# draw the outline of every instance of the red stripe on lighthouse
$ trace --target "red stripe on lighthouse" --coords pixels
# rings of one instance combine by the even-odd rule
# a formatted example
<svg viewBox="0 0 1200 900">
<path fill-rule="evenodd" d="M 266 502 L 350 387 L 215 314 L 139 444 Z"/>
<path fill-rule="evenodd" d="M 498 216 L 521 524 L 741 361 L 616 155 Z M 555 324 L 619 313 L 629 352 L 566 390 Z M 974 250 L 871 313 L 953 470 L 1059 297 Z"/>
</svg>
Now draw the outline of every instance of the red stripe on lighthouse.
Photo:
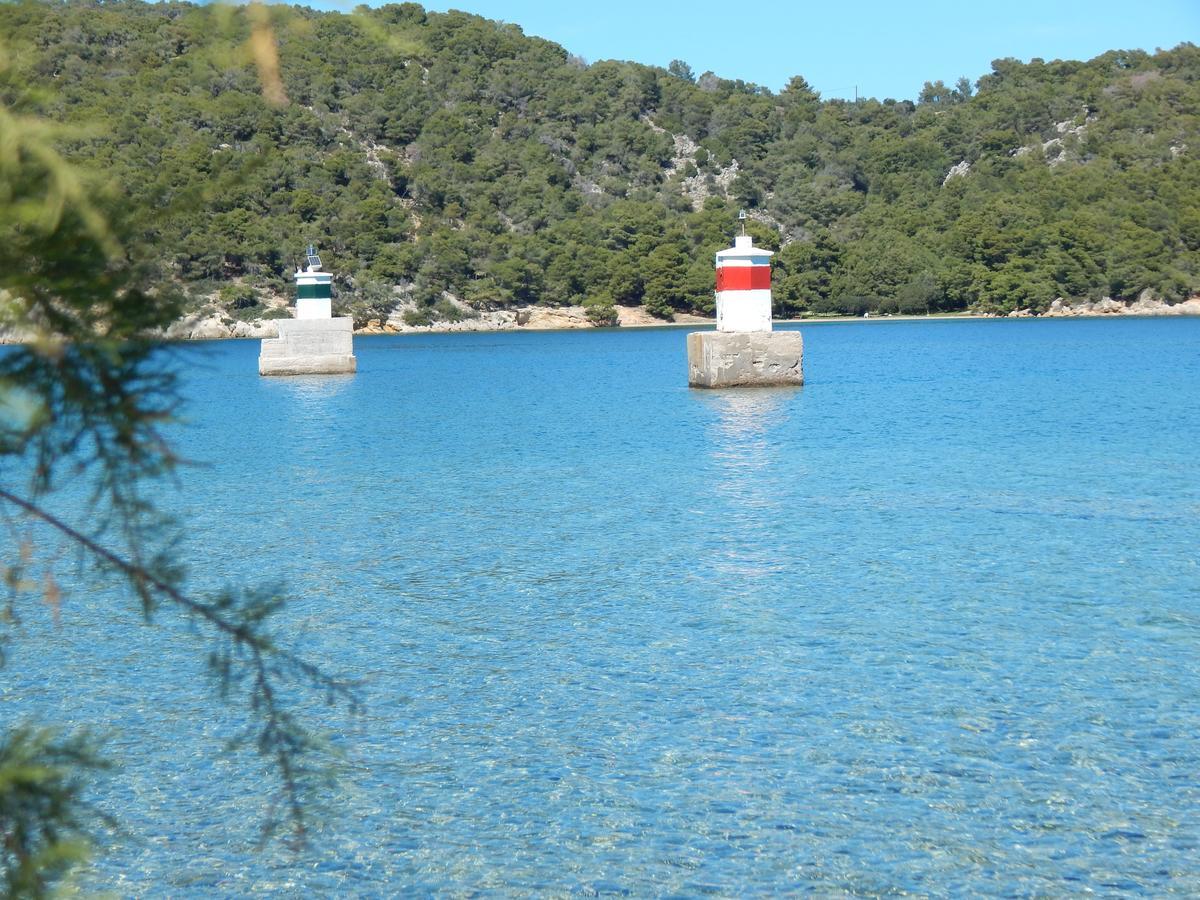
<svg viewBox="0 0 1200 900">
<path fill-rule="evenodd" d="M 770 266 L 723 266 L 716 269 L 716 291 L 770 289 Z"/>
</svg>

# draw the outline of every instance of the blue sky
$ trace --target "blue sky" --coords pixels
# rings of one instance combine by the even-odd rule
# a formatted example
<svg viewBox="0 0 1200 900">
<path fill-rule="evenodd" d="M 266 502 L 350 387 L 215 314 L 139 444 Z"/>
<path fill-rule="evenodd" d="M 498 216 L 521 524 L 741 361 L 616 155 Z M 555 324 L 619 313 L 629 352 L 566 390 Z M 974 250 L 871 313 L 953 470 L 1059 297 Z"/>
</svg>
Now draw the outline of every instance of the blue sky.
<svg viewBox="0 0 1200 900">
<path fill-rule="evenodd" d="M 973 80 L 990 70 L 990 61 L 1001 57 L 1087 59 L 1110 49 L 1171 47 L 1183 41 L 1200 42 L 1200 0 L 994 0 L 985 4 L 964 0 L 827 2 L 760 0 L 744 3 L 700 1 L 660 3 L 630 0 L 572 3 L 525 0 L 463 0 L 423 3 L 430 10 L 460 9 L 520 25 L 526 33 L 546 37 L 590 61 L 613 58 L 664 66 L 675 58 L 686 60 L 698 74 L 706 70 L 779 89 L 795 74 L 803 75 L 825 97 L 853 97 L 855 85 L 863 96 L 915 98 L 926 80 L 942 79 L 951 85 L 962 74 Z"/>
</svg>

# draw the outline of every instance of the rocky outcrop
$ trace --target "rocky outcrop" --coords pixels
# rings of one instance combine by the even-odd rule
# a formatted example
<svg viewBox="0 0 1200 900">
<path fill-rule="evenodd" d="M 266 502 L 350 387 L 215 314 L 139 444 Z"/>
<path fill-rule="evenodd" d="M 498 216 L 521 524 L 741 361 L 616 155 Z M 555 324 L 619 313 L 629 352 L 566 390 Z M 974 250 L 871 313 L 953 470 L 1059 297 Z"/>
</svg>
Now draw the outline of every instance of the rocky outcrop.
<svg viewBox="0 0 1200 900">
<path fill-rule="evenodd" d="M 231 319 L 209 310 L 204 310 L 184 317 L 167 328 L 163 335 L 167 340 L 211 340 L 233 338 L 276 338 L 278 333 L 276 320 L 253 320 L 249 322 Z"/>
<path fill-rule="evenodd" d="M 1072 118 L 1055 124 L 1056 136 L 1040 143 L 1042 153 L 1048 165 L 1053 168 L 1069 160 L 1078 161 L 1080 157 L 1078 153 L 1079 142 L 1084 139 L 1089 125 L 1097 121 L 1097 116 L 1085 113 L 1084 121 L 1077 126 Z M 1027 155 L 1037 148 L 1035 143 L 1014 149 L 1009 155 L 1017 158 Z"/>
<path fill-rule="evenodd" d="M 619 327 L 642 327 L 663 324 L 663 320 L 652 315 L 641 306 L 635 307 L 617 306 L 616 310 Z"/>
<path fill-rule="evenodd" d="M 640 120 L 657 133 L 669 135 L 672 139 L 674 152 L 664 171 L 664 176 L 667 180 L 680 174 L 680 187 L 684 196 L 688 198 L 695 210 L 702 209 L 705 201 L 712 196 L 727 198 L 731 185 L 740 173 L 740 165 L 736 159 L 731 160 L 730 165 L 722 167 L 714 166 L 710 172 L 698 171 L 692 176 L 682 175 L 688 165 L 695 166 L 695 157 L 701 146 L 685 134 L 673 134 L 655 123 L 649 116 L 643 115 Z"/>
<path fill-rule="evenodd" d="M 518 326 L 516 310 L 502 310 L 478 312 L 473 311 L 456 321 L 437 321 L 427 325 L 413 325 L 405 321 L 405 314 L 416 310 L 416 305 L 410 301 L 405 301 L 394 308 L 385 322 L 381 323 L 378 329 L 360 329 L 358 333 L 393 333 L 498 331 L 514 329 Z"/>
<path fill-rule="evenodd" d="M 1174 304 L 1169 304 L 1154 295 L 1153 291 L 1148 289 L 1142 291 L 1136 300 L 1127 303 L 1107 297 L 1094 301 L 1080 301 L 1069 303 L 1061 298 L 1054 300 L 1042 316 L 1048 317 L 1111 316 L 1117 315 L 1130 316 L 1200 315 L 1200 296 L 1194 296 L 1185 301 Z"/>
<path fill-rule="evenodd" d="M 554 307 L 531 306 L 511 309 L 480 312 L 473 317 L 454 322 L 443 321 L 427 325 L 410 325 L 404 321 L 402 308 L 393 313 L 385 323 L 375 319 L 356 333 L 371 334 L 449 332 L 479 332 L 494 331 L 583 329 L 595 327 L 587 317 L 586 308 L 582 306 Z M 616 306 L 618 326 L 629 328 L 661 326 L 666 324 L 712 324 L 714 319 L 682 313 L 675 314 L 674 323 L 653 316 L 642 307 Z"/>
<path fill-rule="evenodd" d="M 1037 150 L 1039 146 L 1047 165 L 1053 168 L 1069 160 L 1078 161 L 1080 142 L 1084 140 L 1089 126 L 1097 120 L 1097 116 L 1089 114 L 1085 109 L 1082 123 L 1077 124 L 1074 118 L 1055 123 L 1055 136 L 1043 141 L 1032 142 L 1009 151 L 1009 155 L 1015 158 L 1021 158 Z M 965 159 L 950 167 L 942 182 L 943 188 L 954 179 L 968 176 L 972 170 L 971 163 Z M 1172 146 L 1172 156 L 1178 155 Z"/>
<path fill-rule="evenodd" d="M 967 160 L 963 160 L 950 168 L 943 180 L 942 185 L 943 187 L 952 180 L 959 177 L 964 177 L 970 173 L 971 169 L 971 165 Z"/>
<path fill-rule="evenodd" d="M 528 310 L 528 316 L 521 327 L 531 330 L 550 330 L 584 328 L 593 327 L 588 319 L 582 306 L 552 308 L 546 307 L 535 307 Z"/>
</svg>

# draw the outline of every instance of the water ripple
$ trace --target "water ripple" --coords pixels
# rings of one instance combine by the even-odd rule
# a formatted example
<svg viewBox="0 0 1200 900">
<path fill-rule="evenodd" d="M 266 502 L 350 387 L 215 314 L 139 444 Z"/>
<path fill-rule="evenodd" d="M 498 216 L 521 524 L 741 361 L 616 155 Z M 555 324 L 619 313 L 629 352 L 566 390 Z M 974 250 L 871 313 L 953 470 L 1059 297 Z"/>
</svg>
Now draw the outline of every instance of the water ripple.
<svg viewBox="0 0 1200 900">
<path fill-rule="evenodd" d="M 185 455 L 213 463 L 187 475 L 178 503 L 190 511 L 195 582 L 284 577 L 296 597 L 286 616 L 300 648 L 366 681 L 369 707 L 360 719 L 327 719 L 351 766 L 308 852 L 254 851 L 257 765 L 212 753 L 238 720 L 196 689 L 199 664 L 187 632 L 109 616 L 103 592 L 72 591 L 60 630 L 31 624 L 0 687 L 5 712 L 113 726 L 123 767 L 104 802 L 126 825 L 85 883 L 122 894 L 577 894 L 583 896 L 1199 893 L 1200 571 L 1200 486 L 1193 463 L 1200 440 L 1200 321 L 896 323 L 806 327 L 808 385 L 797 391 L 692 392 L 682 386 L 682 332 L 459 335 L 359 339 L 359 375 L 342 379 L 258 379 L 253 342 L 217 344 L 189 377 L 191 427 L 180 435 Z"/>
</svg>

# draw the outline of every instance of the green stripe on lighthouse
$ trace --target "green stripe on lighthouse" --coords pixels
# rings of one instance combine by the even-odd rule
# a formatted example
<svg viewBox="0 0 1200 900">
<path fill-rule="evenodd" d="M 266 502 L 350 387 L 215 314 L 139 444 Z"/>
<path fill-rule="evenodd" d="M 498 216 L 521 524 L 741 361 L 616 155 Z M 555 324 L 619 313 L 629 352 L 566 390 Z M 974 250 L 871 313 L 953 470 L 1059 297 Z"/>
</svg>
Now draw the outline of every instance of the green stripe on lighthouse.
<svg viewBox="0 0 1200 900">
<path fill-rule="evenodd" d="M 299 284 L 297 298 L 300 299 L 331 299 L 331 286 L 328 284 Z"/>
</svg>

